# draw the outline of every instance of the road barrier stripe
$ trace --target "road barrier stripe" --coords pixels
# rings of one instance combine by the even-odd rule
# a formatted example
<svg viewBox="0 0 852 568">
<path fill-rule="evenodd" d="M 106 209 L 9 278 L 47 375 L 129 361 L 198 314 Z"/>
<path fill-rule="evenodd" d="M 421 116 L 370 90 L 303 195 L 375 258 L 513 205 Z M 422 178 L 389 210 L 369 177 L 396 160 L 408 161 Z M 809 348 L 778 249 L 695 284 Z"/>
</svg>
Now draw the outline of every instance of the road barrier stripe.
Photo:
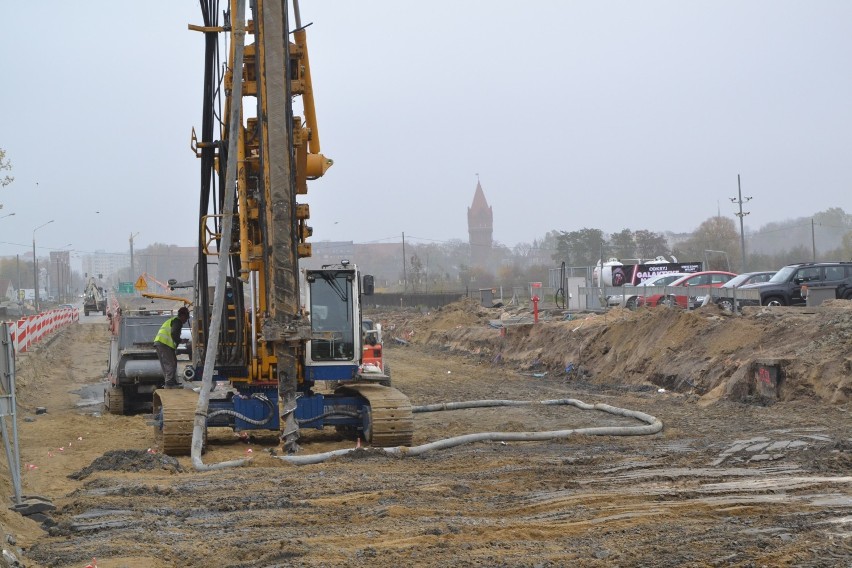
<svg viewBox="0 0 852 568">
<path fill-rule="evenodd" d="M 15 321 L 9 321 L 10 333 L 16 354 L 26 352 L 33 346 L 46 339 L 55 332 L 79 321 L 79 313 L 77 309 L 71 308 L 49 310 L 39 314 L 24 317 Z"/>
</svg>

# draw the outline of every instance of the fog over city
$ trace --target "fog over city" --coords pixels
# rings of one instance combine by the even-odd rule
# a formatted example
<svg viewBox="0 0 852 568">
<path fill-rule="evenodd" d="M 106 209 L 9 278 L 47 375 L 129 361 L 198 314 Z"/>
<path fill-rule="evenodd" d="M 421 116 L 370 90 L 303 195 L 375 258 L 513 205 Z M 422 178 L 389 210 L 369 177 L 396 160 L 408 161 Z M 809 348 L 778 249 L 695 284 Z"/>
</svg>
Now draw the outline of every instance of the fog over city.
<svg viewBox="0 0 852 568">
<path fill-rule="evenodd" d="M 336 162 L 323 179 L 312 183 L 308 197 L 315 241 L 395 242 L 404 234 L 410 243 L 467 240 L 467 214 L 478 179 L 494 212 L 494 240 L 510 246 L 540 238 L 549 231 L 594 227 L 610 233 L 626 228 L 689 233 L 711 215 L 734 216 L 738 173 L 747 202 L 747 229 L 840 206 L 848 210 L 852 84 L 847 61 L 852 49 L 852 4 L 840 1 L 578 2 L 315 2 L 301 1 L 302 23 L 309 23 L 308 40 L 323 153 Z M 197 2 L 158 0 L 140 6 L 118 2 L 5 2 L 0 15 L 7 26 L 1 36 L 0 141 L 15 180 L 0 191 L 0 256 L 42 254 L 69 249 L 75 258 L 98 250 L 127 254 L 132 234 L 139 249 L 156 243 L 195 246 L 199 220 L 199 163 L 190 150 L 191 128 L 200 126 L 203 55 L 203 36 L 186 28 L 202 22 Z"/>
</svg>

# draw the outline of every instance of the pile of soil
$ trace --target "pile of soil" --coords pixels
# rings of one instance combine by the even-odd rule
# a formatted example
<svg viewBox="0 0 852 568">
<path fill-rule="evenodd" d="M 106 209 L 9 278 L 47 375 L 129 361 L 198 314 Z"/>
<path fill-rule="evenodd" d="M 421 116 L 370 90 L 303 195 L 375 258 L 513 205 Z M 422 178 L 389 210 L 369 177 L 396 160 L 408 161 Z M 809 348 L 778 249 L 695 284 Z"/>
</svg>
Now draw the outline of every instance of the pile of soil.
<svg viewBox="0 0 852 568">
<path fill-rule="evenodd" d="M 86 478 L 96 471 L 117 471 L 134 472 L 144 470 L 164 470 L 170 472 L 182 472 L 183 468 L 177 459 L 151 450 L 111 450 L 94 460 L 89 466 L 68 475 L 69 479 L 81 480 Z"/>
<path fill-rule="evenodd" d="M 604 313 L 563 314 L 559 317 L 544 317 L 537 323 L 510 323 L 518 320 L 518 309 L 486 309 L 468 299 L 421 316 L 388 312 L 372 316 L 393 332 L 385 345 L 392 348 L 400 343 L 392 340 L 399 336 L 413 343 L 475 358 L 479 361 L 548 373 L 570 380 L 578 376 L 597 384 L 644 385 L 699 396 L 705 404 L 723 398 L 764 403 L 808 397 L 835 404 L 847 404 L 852 396 L 852 302 L 841 300 L 828 301 L 817 308 L 772 307 L 746 308 L 741 315 L 729 313 L 713 305 L 690 311 L 665 307 L 628 310 L 617 308 Z M 778 387 L 774 397 L 757 397 L 754 382 L 755 368 L 764 363 L 778 368 Z"/>
</svg>

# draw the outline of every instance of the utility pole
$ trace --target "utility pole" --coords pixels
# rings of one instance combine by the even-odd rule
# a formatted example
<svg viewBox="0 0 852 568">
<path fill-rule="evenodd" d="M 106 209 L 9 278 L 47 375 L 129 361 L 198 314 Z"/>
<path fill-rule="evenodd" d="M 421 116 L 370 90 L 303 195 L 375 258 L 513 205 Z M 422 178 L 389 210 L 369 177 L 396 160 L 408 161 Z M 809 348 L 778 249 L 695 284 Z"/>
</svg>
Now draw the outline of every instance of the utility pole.
<svg viewBox="0 0 852 568">
<path fill-rule="evenodd" d="M 811 220 L 812 232 L 812 250 L 813 260 L 815 263 L 817 259 L 816 257 L 815 236 L 814 221 L 813 217 Z"/>
<path fill-rule="evenodd" d="M 404 285 L 403 295 L 407 290 L 407 281 L 406 260 L 405 245 L 404 232 L 402 232 L 402 243 L 403 263 Z"/>
<path fill-rule="evenodd" d="M 739 212 L 734 214 L 740 218 L 741 247 L 742 261 L 742 271 L 744 274 L 747 270 L 744 235 L 744 223 L 743 218 L 751 212 L 743 212 L 743 204 L 751 200 L 753 197 L 747 197 L 743 198 L 741 188 L 740 176 L 738 173 L 738 198 L 731 197 L 730 200 L 734 203 L 739 205 Z"/>
<path fill-rule="evenodd" d="M 136 276 L 135 277 L 134 254 L 134 240 L 135 236 L 138 236 L 139 232 L 135 233 L 136 234 L 131 234 L 129 239 L 130 249 L 130 280 L 135 280 Z"/>
</svg>

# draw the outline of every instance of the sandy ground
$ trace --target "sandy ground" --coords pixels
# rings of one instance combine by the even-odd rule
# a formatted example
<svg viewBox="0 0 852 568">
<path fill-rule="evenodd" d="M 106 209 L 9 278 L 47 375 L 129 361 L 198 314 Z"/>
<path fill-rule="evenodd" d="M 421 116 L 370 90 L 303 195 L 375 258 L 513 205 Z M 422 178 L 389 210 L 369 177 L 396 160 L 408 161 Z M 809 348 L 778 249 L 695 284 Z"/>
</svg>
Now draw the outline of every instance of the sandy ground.
<svg viewBox="0 0 852 568">
<path fill-rule="evenodd" d="M 852 565 L 852 454 L 849 365 L 852 312 L 844 305 L 812 313 L 758 310 L 739 319 L 710 309 L 688 313 L 666 308 L 584 317 L 552 314 L 537 326 L 518 324 L 523 314 L 480 309 L 468 303 L 425 315 L 406 313 L 377 314 L 387 327 L 387 360 L 392 364 L 394 384 L 416 404 L 486 399 L 540 400 L 572 398 L 637 410 L 659 417 L 665 428 L 652 436 L 575 436 L 543 442 L 481 442 L 403 459 L 361 450 L 317 465 L 291 466 L 273 457 L 281 451 L 274 436 L 241 440 L 231 431 L 211 431 L 206 463 L 252 456 L 248 468 L 196 473 L 187 458 L 172 459 L 157 453 L 149 416 L 112 416 L 99 406 L 107 360 L 108 332 L 104 316 L 90 316 L 18 362 L 19 417 L 24 493 L 45 496 L 57 507 L 44 526 L 4 509 L 0 522 L 15 544 L 5 544 L 26 566 L 83 567 L 96 558 L 98 567 L 413 566 L 830 566 Z M 467 433 L 490 431 L 520 432 L 637 424 L 636 420 L 568 406 L 535 406 L 415 414 L 415 445 Z M 330 431 L 305 431 L 302 438 L 303 454 L 353 446 Z M 771 360 L 777 364 L 782 378 L 770 393 L 755 385 L 755 364 Z M 487 323 L 502 317 L 509 324 L 505 336 Z M 4 463 L 3 488 L 12 495 Z"/>
</svg>

